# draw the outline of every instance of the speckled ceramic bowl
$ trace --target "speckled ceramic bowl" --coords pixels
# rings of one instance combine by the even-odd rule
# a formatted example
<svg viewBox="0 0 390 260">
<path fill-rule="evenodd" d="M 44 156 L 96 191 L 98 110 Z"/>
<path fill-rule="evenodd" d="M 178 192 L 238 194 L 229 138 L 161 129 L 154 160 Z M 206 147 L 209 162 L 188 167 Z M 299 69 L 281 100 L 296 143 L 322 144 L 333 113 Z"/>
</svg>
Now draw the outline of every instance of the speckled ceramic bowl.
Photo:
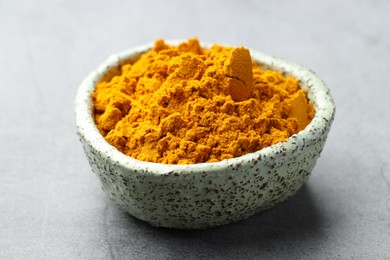
<svg viewBox="0 0 390 260">
<path fill-rule="evenodd" d="M 132 62 L 151 48 L 153 44 L 149 44 L 117 54 L 112 56 L 82 82 L 75 101 L 75 114 L 77 131 L 93 171 L 99 179 L 108 196 L 121 208 L 137 218 L 146 221 L 152 225 L 172 228 L 201 229 L 229 223 L 244 219 L 256 213 L 270 208 L 292 196 L 302 185 L 309 176 L 322 150 L 335 115 L 335 106 L 327 86 L 312 71 L 290 62 L 251 50 L 252 58 L 265 68 L 281 71 L 287 75 L 292 75 L 300 80 L 302 88 L 306 90 L 315 110 L 315 115 L 311 123 L 303 130 L 292 136 L 286 141 L 243 156 L 214 163 L 204 163 L 189 165 L 170 165 L 140 161 L 125 155 L 105 141 L 92 120 L 93 106 L 90 96 L 97 82 L 108 79 L 119 73 L 121 64 Z M 182 41 L 171 41 L 171 45 Z"/>
</svg>

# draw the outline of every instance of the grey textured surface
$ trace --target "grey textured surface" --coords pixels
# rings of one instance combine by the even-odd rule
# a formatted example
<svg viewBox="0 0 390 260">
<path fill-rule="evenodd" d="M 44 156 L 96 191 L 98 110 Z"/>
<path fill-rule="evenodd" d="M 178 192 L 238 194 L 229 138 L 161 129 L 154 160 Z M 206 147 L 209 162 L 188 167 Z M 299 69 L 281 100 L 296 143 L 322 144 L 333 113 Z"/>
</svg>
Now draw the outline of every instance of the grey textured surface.
<svg viewBox="0 0 390 260">
<path fill-rule="evenodd" d="M 154 1 L 10 1 L 0 0 L 0 234 L 0 259 L 261 259 L 336 259 L 390 259 L 390 116 L 390 92 L 388 76 L 390 65 L 390 3 L 386 1 L 263 1 Z M 203 41 L 243 45 L 297 62 L 314 70 L 330 87 L 337 106 L 336 118 L 324 150 L 309 180 L 296 196 L 272 210 L 257 215 L 245 221 L 206 231 L 182 231 L 154 228 L 125 214 L 109 201 L 91 171 L 75 133 L 73 117 L 73 101 L 77 87 L 83 78 L 111 53 L 163 38 L 186 38 L 197 35 Z"/>
</svg>

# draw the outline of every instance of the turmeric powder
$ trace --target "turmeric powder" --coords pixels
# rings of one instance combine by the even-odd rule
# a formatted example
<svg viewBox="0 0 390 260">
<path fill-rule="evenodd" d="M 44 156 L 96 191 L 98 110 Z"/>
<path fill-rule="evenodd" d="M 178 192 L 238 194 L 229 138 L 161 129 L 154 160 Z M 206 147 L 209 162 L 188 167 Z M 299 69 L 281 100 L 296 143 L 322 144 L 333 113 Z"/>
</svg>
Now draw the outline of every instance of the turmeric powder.
<svg viewBox="0 0 390 260">
<path fill-rule="evenodd" d="M 161 39 L 156 41 L 153 48 L 132 64 L 126 64 L 121 67 L 121 74 L 113 77 L 110 81 L 100 82 L 92 94 L 95 112 L 94 118 L 98 128 L 107 141 L 125 154 L 139 160 L 171 164 L 191 164 L 205 162 L 215 162 L 247 154 L 282 141 L 306 127 L 311 120 L 314 112 L 311 102 L 307 100 L 305 90 L 300 89 L 298 80 L 292 77 L 285 77 L 279 72 L 263 69 L 253 62 L 248 49 L 241 47 L 236 48 L 214 45 L 209 49 L 201 48 L 198 39 L 194 38 L 175 46 L 170 46 Z"/>
</svg>

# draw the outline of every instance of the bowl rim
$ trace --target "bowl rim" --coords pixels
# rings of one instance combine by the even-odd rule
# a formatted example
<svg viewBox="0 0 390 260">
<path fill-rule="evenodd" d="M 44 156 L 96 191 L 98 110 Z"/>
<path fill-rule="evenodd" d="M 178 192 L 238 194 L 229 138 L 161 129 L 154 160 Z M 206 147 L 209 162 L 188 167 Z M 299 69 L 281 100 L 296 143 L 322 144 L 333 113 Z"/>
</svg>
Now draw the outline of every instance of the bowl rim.
<svg viewBox="0 0 390 260">
<path fill-rule="evenodd" d="M 208 162 L 193 164 L 166 164 L 153 162 L 141 161 L 124 154 L 106 141 L 99 131 L 95 123 L 92 115 L 93 111 L 93 104 L 90 96 L 96 85 L 107 73 L 110 69 L 117 68 L 131 59 L 135 59 L 152 48 L 154 44 L 154 42 L 119 52 L 110 56 L 96 69 L 89 74 L 82 82 L 77 91 L 74 106 L 75 121 L 78 134 L 83 138 L 97 151 L 107 160 L 111 160 L 114 163 L 119 164 L 128 170 L 144 172 L 159 175 L 168 174 L 173 172 L 194 173 L 204 173 L 207 171 L 218 171 L 222 170 L 255 160 L 270 158 L 276 159 L 283 155 L 280 151 L 294 150 L 304 145 L 323 137 L 329 130 L 335 114 L 335 105 L 333 99 L 327 86 L 313 71 L 295 63 L 257 51 L 253 49 L 249 48 L 252 59 L 261 66 L 282 72 L 285 75 L 292 75 L 300 81 L 300 85 L 307 93 L 308 99 L 312 101 L 315 113 L 313 119 L 304 129 L 289 137 L 286 141 L 277 143 L 255 152 L 246 154 L 241 156 L 216 162 Z M 185 40 L 165 40 L 166 44 L 177 45 Z M 205 48 L 210 48 L 213 44 L 200 42 L 201 46 Z"/>
</svg>

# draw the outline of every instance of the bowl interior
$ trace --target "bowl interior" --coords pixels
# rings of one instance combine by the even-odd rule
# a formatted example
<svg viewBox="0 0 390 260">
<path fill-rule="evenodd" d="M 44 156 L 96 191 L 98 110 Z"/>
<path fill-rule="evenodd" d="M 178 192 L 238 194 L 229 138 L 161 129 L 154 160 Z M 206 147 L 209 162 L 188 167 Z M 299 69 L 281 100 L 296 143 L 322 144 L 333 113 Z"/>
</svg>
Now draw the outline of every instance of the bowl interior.
<svg viewBox="0 0 390 260">
<path fill-rule="evenodd" d="M 111 56 L 85 79 L 82 83 L 77 94 L 75 104 L 75 116 L 78 133 L 90 143 L 96 150 L 101 152 L 107 159 L 109 158 L 120 164 L 124 167 L 135 170 L 147 171 L 153 174 L 166 174 L 173 170 L 183 172 L 204 172 L 206 168 L 209 171 L 218 171 L 230 166 L 249 162 L 260 157 L 271 157 L 277 159 L 280 155 L 279 150 L 294 150 L 303 141 L 307 143 L 323 137 L 328 132 L 335 113 L 335 105 L 327 87 L 323 81 L 312 71 L 294 63 L 259 52 L 254 50 L 250 50 L 252 59 L 265 69 L 270 69 L 282 72 L 285 75 L 292 75 L 300 81 L 300 86 L 307 92 L 308 98 L 313 104 L 315 114 L 309 125 L 304 129 L 298 133 L 290 137 L 285 141 L 242 156 L 218 162 L 183 165 L 164 164 L 158 163 L 139 161 L 124 154 L 109 144 L 99 132 L 93 120 L 93 104 L 90 97 L 95 88 L 96 84 L 101 81 L 106 81 L 121 73 L 121 66 L 127 63 L 131 63 L 135 61 L 144 53 L 151 49 L 154 44 L 148 44 L 133 49 L 127 50 Z M 180 43 L 181 40 L 167 42 L 173 45 Z M 202 46 L 207 47 L 212 45 L 203 42 Z"/>
</svg>

